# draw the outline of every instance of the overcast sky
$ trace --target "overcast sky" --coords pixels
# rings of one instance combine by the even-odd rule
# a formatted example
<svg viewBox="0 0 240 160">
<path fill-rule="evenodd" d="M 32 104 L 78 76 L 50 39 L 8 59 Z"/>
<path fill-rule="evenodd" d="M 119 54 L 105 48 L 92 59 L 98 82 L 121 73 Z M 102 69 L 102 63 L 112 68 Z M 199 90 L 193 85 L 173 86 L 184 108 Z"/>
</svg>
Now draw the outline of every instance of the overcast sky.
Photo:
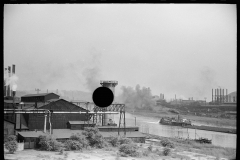
<svg viewBox="0 0 240 160">
<path fill-rule="evenodd" d="M 4 6 L 4 68 L 15 63 L 18 79 L 18 90 L 33 90 L 37 87 L 43 91 L 48 89 L 92 91 L 95 86 L 99 84 L 99 80 L 115 80 L 119 82 L 115 90 L 117 95 L 121 93 L 121 86 L 129 86 L 134 87 L 138 84 L 142 87 L 150 87 L 153 95 L 164 93 L 166 98 L 171 99 L 176 95 L 185 99 L 192 97 L 196 99 L 203 99 L 207 96 L 207 101 L 211 100 L 211 89 L 219 87 L 227 89 L 229 93 L 236 90 L 236 42 L 237 31 L 236 5 L 228 4 L 45 4 L 10 4 Z"/>
</svg>

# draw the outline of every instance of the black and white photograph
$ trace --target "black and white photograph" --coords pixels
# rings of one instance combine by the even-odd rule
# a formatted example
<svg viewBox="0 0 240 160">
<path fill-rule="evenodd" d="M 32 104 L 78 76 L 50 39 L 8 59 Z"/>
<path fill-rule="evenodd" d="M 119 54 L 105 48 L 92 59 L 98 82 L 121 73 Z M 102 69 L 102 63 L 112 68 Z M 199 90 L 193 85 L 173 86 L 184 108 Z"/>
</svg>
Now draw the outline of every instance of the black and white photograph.
<svg viewBox="0 0 240 160">
<path fill-rule="evenodd" d="M 232 160 L 237 159 L 237 27 L 237 4 L 197 3 L 76 3 L 61 3 L 36 4 L 3 4 L 3 33 L 4 115 L 4 160 L 11 160 L 148 160 Z"/>
</svg>

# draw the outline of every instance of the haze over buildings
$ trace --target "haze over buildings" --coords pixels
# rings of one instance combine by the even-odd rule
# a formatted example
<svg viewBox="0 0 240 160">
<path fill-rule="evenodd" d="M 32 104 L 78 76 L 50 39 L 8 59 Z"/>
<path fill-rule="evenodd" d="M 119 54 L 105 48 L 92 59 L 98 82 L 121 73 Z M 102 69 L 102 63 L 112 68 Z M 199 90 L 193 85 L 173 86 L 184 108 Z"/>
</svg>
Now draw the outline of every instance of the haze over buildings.
<svg viewBox="0 0 240 160">
<path fill-rule="evenodd" d="M 87 92 L 91 92 L 100 85 L 100 80 L 117 80 L 119 83 L 115 90 L 116 95 L 120 95 L 122 91 L 122 86 L 135 88 L 138 83 L 142 87 L 150 87 L 153 96 L 163 93 L 167 99 L 174 98 L 175 94 L 183 99 L 190 97 L 197 99 L 203 99 L 207 96 L 207 101 L 211 100 L 211 89 L 220 87 L 228 89 L 229 93 L 236 90 L 236 34 L 237 30 L 236 5 L 227 4 L 105 4 L 9 4 L 4 6 L 4 67 L 14 64 L 17 66 L 16 73 L 18 77 L 18 90 L 33 90 L 38 87 L 42 90 L 79 90 Z"/>
</svg>

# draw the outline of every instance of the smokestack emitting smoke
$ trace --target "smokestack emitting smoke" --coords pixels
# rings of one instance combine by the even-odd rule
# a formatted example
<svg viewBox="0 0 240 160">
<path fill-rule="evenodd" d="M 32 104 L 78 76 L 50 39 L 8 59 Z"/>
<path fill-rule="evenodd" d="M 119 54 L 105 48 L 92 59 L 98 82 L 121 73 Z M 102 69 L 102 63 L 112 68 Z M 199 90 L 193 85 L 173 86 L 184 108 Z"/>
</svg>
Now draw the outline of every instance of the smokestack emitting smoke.
<svg viewBox="0 0 240 160">
<path fill-rule="evenodd" d="M 8 80 L 10 79 L 11 75 L 11 68 L 12 67 L 8 66 Z M 7 84 L 8 88 L 8 91 L 7 96 L 11 96 L 11 93 L 10 84 Z M 8 82 L 9 81 L 7 81 L 7 82 Z"/>
<path fill-rule="evenodd" d="M 15 92 L 17 88 L 17 84 L 18 78 L 15 73 L 15 65 L 13 65 L 12 70 L 12 75 L 11 72 L 11 68 L 9 65 L 8 70 L 8 75 L 5 79 L 5 86 L 7 86 L 7 95 L 10 96 L 11 96 L 12 93 L 10 92 L 13 91 Z"/>
<path fill-rule="evenodd" d="M 4 73 L 4 96 L 7 96 L 7 89 L 8 89 L 6 84 L 7 82 L 8 75 L 8 71 L 6 67 Z"/>
</svg>

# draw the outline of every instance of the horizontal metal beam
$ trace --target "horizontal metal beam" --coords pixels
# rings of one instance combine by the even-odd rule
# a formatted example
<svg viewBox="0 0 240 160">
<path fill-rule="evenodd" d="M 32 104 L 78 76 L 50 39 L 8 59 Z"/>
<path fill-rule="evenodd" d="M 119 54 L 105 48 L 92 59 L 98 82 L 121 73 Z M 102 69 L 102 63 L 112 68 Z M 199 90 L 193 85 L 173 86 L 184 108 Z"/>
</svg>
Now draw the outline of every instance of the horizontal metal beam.
<svg viewBox="0 0 240 160">
<path fill-rule="evenodd" d="M 83 111 L 85 112 L 79 111 L 71 111 L 73 112 L 69 111 L 54 111 L 50 113 L 59 114 L 65 114 L 63 113 L 68 114 L 68 113 L 70 114 L 74 114 L 72 113 L 77 114 L 75 113 L 80 114 L 88 114 L 86 113 L 91 114 L 117 114 L 120 112 L 107 112 L 109 111 L 105 112 L 89 112 Z M 44 110 L 39 110 L 41 111 L 37 110 L 33 111 L 34 110 L 29 111 L 31 110 L 27 111 L 25 110 L 19 111 L 21 110 L 16 111 L 10 110 L 12 111 L 8 110 L 9 111 L 4 110 L 4 114 L 10 113 L 21 114 L 28 113 L 32 114 L 30 113 L 35 114 L 46 114 L 46 111 Z"/>
<path fill-rule="evenodd" d="M 13 110 L 17 111 L 21 110 L 22 112 L 22 110 L 33 111 L 50 111 L 47 109 L 4 109 L 4 111 L 15 111 Z"/>
</svg>

